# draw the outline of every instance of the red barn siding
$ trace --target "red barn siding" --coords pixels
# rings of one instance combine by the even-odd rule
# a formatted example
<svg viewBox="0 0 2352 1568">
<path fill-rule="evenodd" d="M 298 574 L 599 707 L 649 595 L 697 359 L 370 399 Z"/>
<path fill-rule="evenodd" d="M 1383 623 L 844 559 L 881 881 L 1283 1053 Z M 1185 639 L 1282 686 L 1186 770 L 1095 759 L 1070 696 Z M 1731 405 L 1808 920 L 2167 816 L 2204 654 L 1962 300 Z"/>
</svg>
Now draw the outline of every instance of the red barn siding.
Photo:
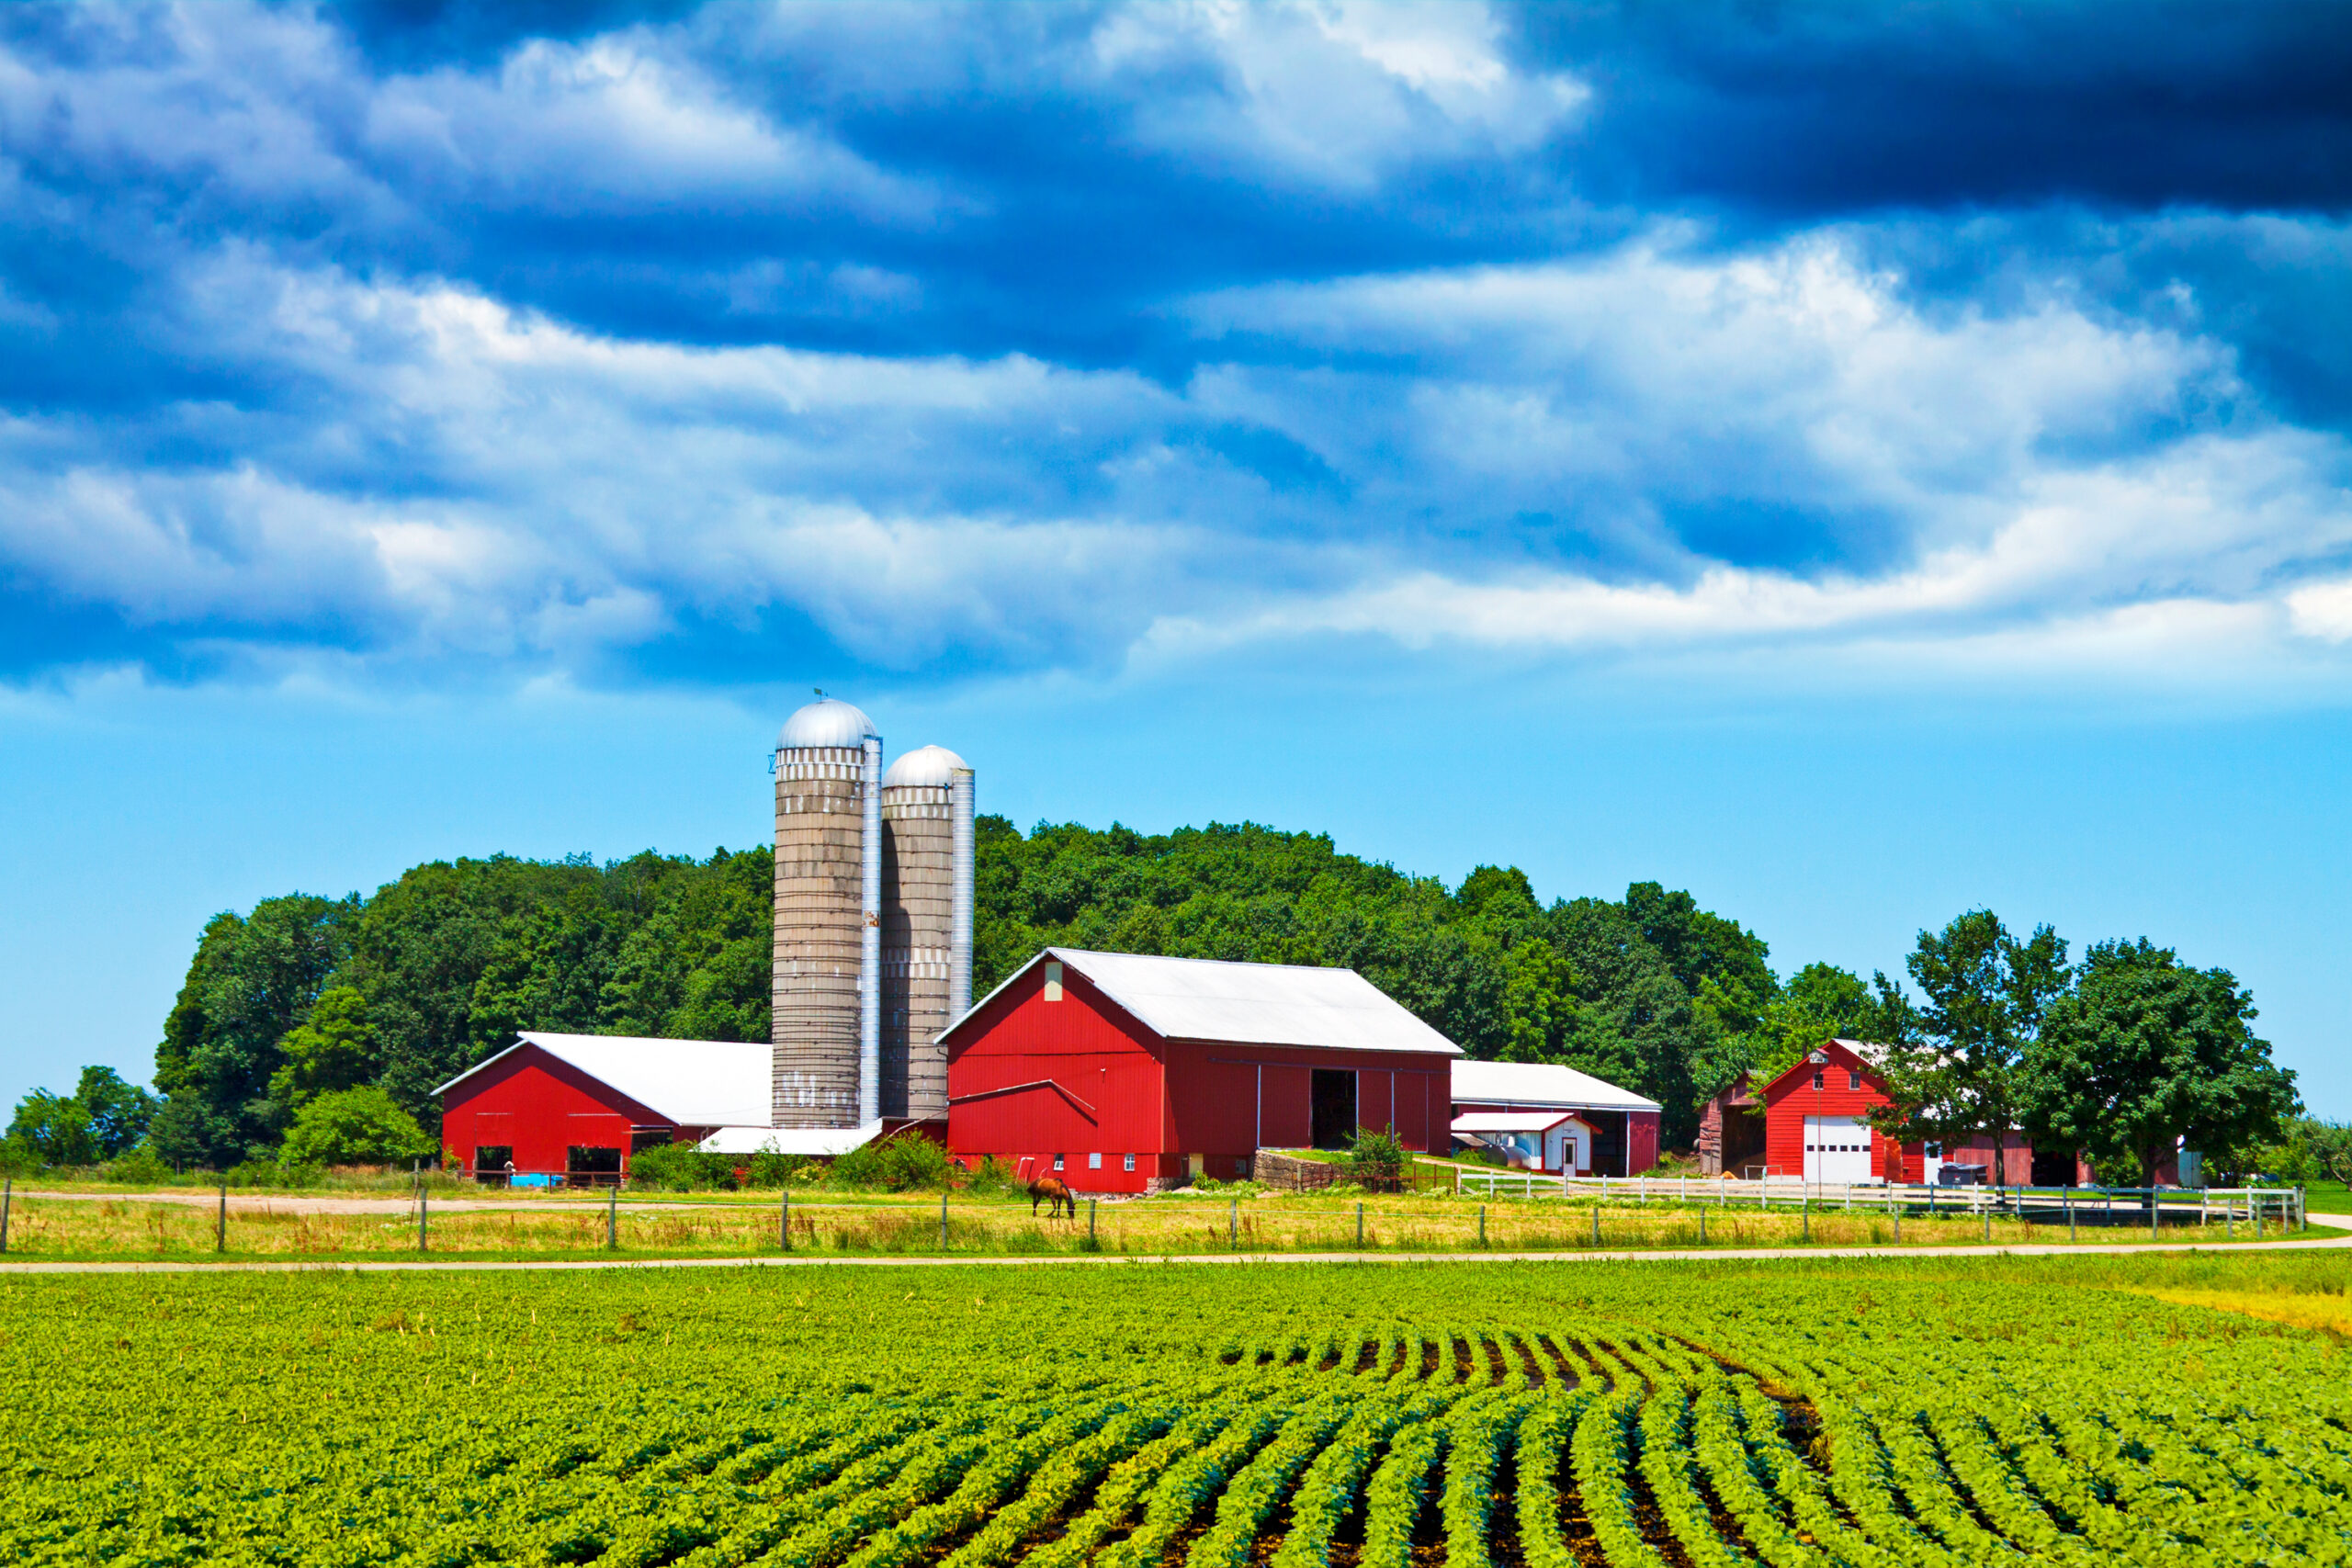
<svg viewBox="0 0 2352 1568">
<path fill-rule="evenodd" d="M 1860 1058 L 1833 1041 L 1820 1048 L 1828 1060 L 1821 1064 L 1800 1063 L 1767 1085 L 1760 1094 L 1766 1108 L 1766 1160 L 1770 1176 L 1801 1178 L 1804 1170 L 1804 1119 L 1810 1116 L 1859 1116 L 1888 1103 L 1887 1098 Z M 1873 1131 L 1871 1137 L 1873 1169 L 1883 1169 L 1886 1141 Z M 1850 1087 L 1855 1072 L 1860 1075 L 1860 1088 Z M 1824 1082 L 1820 1089 L 1813 1087 L 1817 1074 Z"/>
<path fill-rule="evenodd" d="M 1156 1039 L 1072 968 L 1064 968 L 1063 1000 L 1046 1000 L 1041 965 L 993 998 L 951 1046 L 948 1146 L 956 1155 L 1033 1161 L 1031 1175 L 1048 1172 L 1056 1154 L 1065 1157 L 1064 1179 L 1089 1190 L 1141 1190 L 1154 1169 L 1124 1170 L 1125 1155 L 1156 1156 L 1168 1147 L 1162 1110 L 1164 1068 Z M 1088 1155 L 1104 1155 L 1102 1169 L 1089 1168 Z"/>
<path fill-rule="evenodd" d="M 526 1044 L 449 1090 L 444 1105 L 442 1144 L 469 1168 L 475 1166 L 474 1150 L 483 1146 L 511 1145 L 518 1172 L 563 1172 L 571 1145 L 614 1148 L 623 1151 L 624 1168 L 634 1126 L 671 1126 L 666 1118 L 536 1046 Z"/>
<path fill-rule="evenodd" d="M 1627 1113 L 1628 1164 L 1625 1174 L 1639 1175 L 1655 1168 L 1657 1162 L 1660 1122 L 1660 1113 L 1654 1111 L 1633 1111 Z"/>
</svg>

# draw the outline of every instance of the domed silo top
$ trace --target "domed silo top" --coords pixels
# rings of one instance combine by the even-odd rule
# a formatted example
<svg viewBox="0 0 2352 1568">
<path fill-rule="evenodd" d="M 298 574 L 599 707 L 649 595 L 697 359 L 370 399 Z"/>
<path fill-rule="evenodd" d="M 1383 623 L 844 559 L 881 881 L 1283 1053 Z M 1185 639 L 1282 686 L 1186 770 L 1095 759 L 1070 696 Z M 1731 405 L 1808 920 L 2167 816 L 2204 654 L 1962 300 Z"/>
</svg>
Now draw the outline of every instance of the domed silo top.
<svg viewBox="0 0 2352 1568">
<path fill-rule="evenodd" d="M 912 786 L 949 787 L 956 770 L 967 770 L 968 766 L 960 756 L 940 746 L 928 745 L 904 754 L 896 760 L 885 773 L 882 782 L 884 789 Z"/>
<path fill-rule="evenodd" d="M 867 737 L 878 734 L 868 716 L 854 705 L 830 697 L 823 697 L 796 711 L 784 724 L 777 741 L 778 750 L 845 748 L 854 750 L 861 747 Z"/>
</svg>

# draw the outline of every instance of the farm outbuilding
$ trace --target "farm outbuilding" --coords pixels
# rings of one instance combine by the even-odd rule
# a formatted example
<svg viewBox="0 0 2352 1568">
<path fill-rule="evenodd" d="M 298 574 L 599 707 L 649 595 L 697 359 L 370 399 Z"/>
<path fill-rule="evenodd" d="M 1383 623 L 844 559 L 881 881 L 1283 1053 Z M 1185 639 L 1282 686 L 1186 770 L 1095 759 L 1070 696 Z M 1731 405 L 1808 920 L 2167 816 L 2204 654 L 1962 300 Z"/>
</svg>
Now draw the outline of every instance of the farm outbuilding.
<svg viewBox="0 0 2352 1568">
<path fill-rule="evenodd" d="M 1595 1134 L 1592 1126 L 1572 1111 L 1475 1111 L 1457 1116 L 1451 1126 L 1455 1143 L 1483 1147 L 1501 1156 L 1510 1168 L 1555 1174 L 1591 1175 Z"/>
<path fill-rule="evenodd" d="M 443 1107 L 442 1142 L 469 1173 L 502 1180 L 510 1166 L 518 1183 L 610 1184 L 624 1177 L 631 1153 L 655 1144 L 711 1140 L 709 1146 L 798 1148 L 796 1142 L 827 1135 L 851 1148 L 881 1132 L 880 1122 L 847 1130 L 775 1131 L 767 1126 L 772 1088 L 772 1049 L 768 1044 L 526 1032 L 510 1047 L 438 1087 Z M 831 1146 L 797 1152 L 843 1153 Z"/>
<path fill-rule="evenodd" d="M 1656 1167 L 1658 1153 L 1660 1104 L 1613 1084 L 1564 1065 L 1490 1062 L 1462 1059 L 1453 1064 L 1451 1102 L 1454 1118 L 1477 1113 L 1541 1112 L 1574 1113 L 1591 1132 L 1585 1148 L 1584 1175 L 1637 1175 Z"/>
<path fill-rule="evenodd" d="M 1765 1107 L 1766 1145 L 1764 1158 L 1770 1175 L 1829 1182 L 1939 1182 L 1948 1165 L 1970 1172 L 1970 1179 L 1992 1180 L 1996 1162 L 1990 1137 L 1950 1147 L 1916 1142 L 1899 1145 L 1870 1126 L 1867 1113 L 1891 1102 L 1874 1066 L 1884 1046 L 1847 1039 L 1830 1039 L 1755 1092 Z M 2010 1183 L 2052 1186 L 2085 1183 L 2090 1173 L 2075 1153 L 2035 1150 L 2021 1133 L 2012 1132 L 2000 1141 L 2003 1173 Z"/>
<path fill-rule="evenodd" d="M 1360 1128 L 1393 1129 L 1408 1149 L 1442 1152 L 1449 1139 L 1451 1068 L 1460 1048 L 1351 970 L 1119 954 L 1050 948 L 1040 953 L 942 1034 L 947 1063 L 949 1151 L 967 1165 L 990 1156 L 1031 1175 L 1057 1174 L 1080 1191 L 1148 1191 L 1199 1175 L 1225 1179 L 1246 1176 L 1258 1148 L 1342 1147 Z"/>
</svg>

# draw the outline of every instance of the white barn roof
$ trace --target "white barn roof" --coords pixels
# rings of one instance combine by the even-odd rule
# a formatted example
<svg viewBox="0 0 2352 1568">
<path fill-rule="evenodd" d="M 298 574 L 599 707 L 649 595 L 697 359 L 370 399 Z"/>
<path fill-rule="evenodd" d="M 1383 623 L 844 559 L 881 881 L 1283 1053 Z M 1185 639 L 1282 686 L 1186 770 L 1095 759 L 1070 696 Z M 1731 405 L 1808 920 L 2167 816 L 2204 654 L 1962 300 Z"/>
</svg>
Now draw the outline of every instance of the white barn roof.
<svg viewBox="0 0 2352 1568">
<path fill-rule="evenodd" d="M 1473 1061 L 1457 1060 L 1452 1067 L 1452 1099 L 1456 1104 L 1533 1106 L 1566 1110 L 1589 1109 L 1615 1111 L 1660 1111 L 1659 1104 L 1585 1073 L 1557 1065 Z"/>
<path fill-rule="evenodd" d="M 998 993 L 1041 963 L 1055 959 L 1083 976 L 1139 1021 L 1165 1038 L 1231 1043 L 1436 1054 L 1458 1057 L 1460 1048 L 1351 969 L 1218 961 L 1046 948 L 997 988 Z"/>
<path fill-rule="evenodd" d="M 516 1044 L 452 1078 L 433 1092 L 442 1094 L 526 1046 L 534 1045 L 682 1126 L 765 1126 L 772 1113 L 772 1047 L 766 1043 L 697 1041 L 521 1032 Z"/>
<path fill-rule="evenodd" d="M 1453 1119 L 1450 1126 L 1454 1134 L 1487 1134 L 1544 1133 L 1571 1122 L 1589 1126 L 1570 1110 L 1546 1110 L 1534 1111 L 1498 1111 L 1468 1112 Z"/>
<path fill-rule="evenodd" d="M 724 1126 L 716 1129 L 696 1145 L 701 1151 L 734 1155 L 750 1155 L 766 1151 L 808 1156 L 831 1157 L 845 1154 L 878 1137 L 884 1122 L 876 1121 L 853 1127 L 808 1129 L 802 1128 L 779 1129 L 765 1125 Z"/>
</svg>

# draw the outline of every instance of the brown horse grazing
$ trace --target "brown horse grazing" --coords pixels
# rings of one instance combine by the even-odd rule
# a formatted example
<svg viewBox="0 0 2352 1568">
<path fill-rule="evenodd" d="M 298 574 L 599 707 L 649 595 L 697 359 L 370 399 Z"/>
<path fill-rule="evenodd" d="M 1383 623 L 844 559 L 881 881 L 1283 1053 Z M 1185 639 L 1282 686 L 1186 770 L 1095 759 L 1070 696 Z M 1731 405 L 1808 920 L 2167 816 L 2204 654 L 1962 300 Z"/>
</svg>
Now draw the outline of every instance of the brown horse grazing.
<svg viewBox="0 0 2352 1568">
<path fill-rule="evenodd" d="M 1027 1190 L 1032 1199 L 1032 1210 L 1034 1218 L 1039 1201 L 1048 1202 L 1047 1219 L 1060 1217 L 1066 1213 L 1069 1218 L 1075 1218 L 1075 1195 L 1061 1179 L 1048 1175 L 1033 1180 L 1028 1184 Z"/>
</svg>

